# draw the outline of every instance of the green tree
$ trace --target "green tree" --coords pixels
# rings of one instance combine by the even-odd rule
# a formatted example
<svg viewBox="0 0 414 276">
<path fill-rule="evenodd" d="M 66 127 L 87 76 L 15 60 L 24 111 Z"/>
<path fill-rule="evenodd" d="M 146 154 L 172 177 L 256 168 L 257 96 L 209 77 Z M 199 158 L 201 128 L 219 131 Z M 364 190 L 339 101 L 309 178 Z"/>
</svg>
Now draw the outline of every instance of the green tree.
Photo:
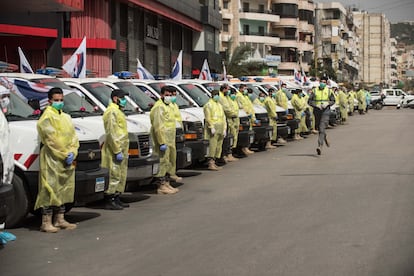
<svg viewBox="0 0 414 276">
<path fill-rule="evenodd" d="M 253 50 L 253 48 L 248 45 L 243 45 L 236 47 L 231 55 L 227 50 L 226 57 L 226 63 L 225 61 L 227 72 L 235 77 L 238 77 L 249 74 L 248 66 L 244 63 L 251 54 Z"/>
</svg>

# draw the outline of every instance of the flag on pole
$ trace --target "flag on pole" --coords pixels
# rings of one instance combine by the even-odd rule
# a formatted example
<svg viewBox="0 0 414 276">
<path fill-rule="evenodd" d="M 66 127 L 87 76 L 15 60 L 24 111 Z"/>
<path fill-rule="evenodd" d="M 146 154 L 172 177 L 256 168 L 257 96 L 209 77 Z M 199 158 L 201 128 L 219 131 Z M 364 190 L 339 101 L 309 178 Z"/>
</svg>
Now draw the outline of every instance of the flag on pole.
<svg viewBox="0 0 414 276">
<path fill-rule="evenodd" d="M 140 80 L 141 79 L 149 79 L 154 80 L 154 78 L 152 74 L 144 67 L 143 66 L 138 58 L 137 59 L 137 72 Z"/>
<path fill-rule="evenodd" d="M 175 63 L 172 70 L 171 77 L 172 80 L 182 80 L 182 50 L 180 50 L 179 54 Z"/>
<path fill-rule="evenodd" d="M 31 67 L 22 50 L 19 46 L 18 49 L 18 50 L 20 61 L 20 72 L 23 73 L 31 73 L 33 74 L 34 72 Z"/>
<path fill-rule="evenodd" d="M 226 69 L 224 61 L 222 62 L 223 68 L 223 81 L 227 82 L 228 81 Z"/>
<path fill-rule="evenodd" d="M 78 78 L 86 78 L 86 36 L 85 36 L 82 41 L 80 45 L 75 52 L 69 59 L 62 67 L 71 77 Z"/>
<path fill-rule="evenodd" d="M 200 80 L 205 80 L 212 81 L 212 78 L 208 64 L 208 63 L 207 59 L 204 59 L 204 60 L 201 71 L 199 77 Z"/>
<path fill-rule="evenodd" d="M 294 78 L 295 82 L 300 83 L 298 84 L 302 84 L 302 81 L 301 74 L 295 67 L 294 72 Z"/>
<path fill-rule="evenodd" d="M 303 84 L 309 83 L 308 82 L 308 81 L 305 73 L 302 67 L 301 73 L 302 71 Z"/>
</svg>

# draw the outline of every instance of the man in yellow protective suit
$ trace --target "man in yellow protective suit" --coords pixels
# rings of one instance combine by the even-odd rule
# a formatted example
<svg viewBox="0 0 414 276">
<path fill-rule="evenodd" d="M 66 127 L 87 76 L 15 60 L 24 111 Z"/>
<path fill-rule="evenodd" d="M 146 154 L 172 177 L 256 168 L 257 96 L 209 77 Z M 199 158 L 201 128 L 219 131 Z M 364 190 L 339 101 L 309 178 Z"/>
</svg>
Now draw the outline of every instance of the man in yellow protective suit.
<svg viewBox="0 0 414 276">
<path fill-rule="evenodd" d="M 209 152 L 207 156 L 208 160 L 208 169 L 213 171 L 217 171 L 223 169 L 217 166 L 215 160 L 221 156 L 222 146 L 223 141 L 226 134 L 226 119 L 223 108 L 219 103 L 220 94 L 218 90 L 213 90 L 211 93 L 211 97 L 208 102 L 204 105 L 203 109 L 205 117 L 204 134 L 205 138 L 209 140 Z"/>
<path fill-rule="evenodd" d="M 318 146 L 316 150 L 318 155 L 321 155 L 322 148 L 325 143 L 329 148 L 330 144 L 327 138 L 326 132 L 325 132 L 329 122 L 330 110 L 330 106 L 335 103 L 335 98 L 333 94 L 330 89 L 326 86 L 327 78 L 323 77 L 320 81 L 319 87 L 316 88 L 313 94 L 310 95 L 309 99 L 309 103 L 313 108 L 315 119 L 315 124 L 316 128 L 319 132 L 318 141 Z"/>
<path fill-rule="evenodd" d="M 63 101 L 64 97 L 62 89 L 58 88 L 51 88 L 48 93 L 48 98 L 49 104 L 44 111 L 37 124 L 37 128 L 41 141 L 43 145 L 40 150 L 40 160 L 39 189 L 34 209 L 41 208 L 42 214 L 42 222 L 40 230 L 49 233 L 54 233 L 61 229 L 75 229 L 77 224 L 72 224 L 66 221 L 64 217 L 65 209 L 65 203 L 74 203 L 75 177 L 75 166 L 73 163 L 78 153 L 79 143 L 71 117 L 62 111 L 64 105 Z M 53 209 L 57 209 L 54 219 L 54 224 L 52 224 Z"/>
<path fill-rule="evenodd" d="M 171 108 L 174 115 L 175 120 L 180 124 L 182 129 L 184 129 L 182 121 L 181 113 L 179 109 L 179 107 L 176 102 L 177 98 L 177 91 L 175 87 L 173 86 L 168 86 L 167 88 L 171 93 L 171 102 L 168 106 Z M 175 152 L 170 154 L 175 154 L 175 159 L 172 155 L 173 161 L 169 171 L 167 172 L 169 175 L 169 179 L 176 182 L 179 182 L 183 180 L 182 177 L 177 176 L 176 171 L 176 150 Z M 174 190 L 178 191 L 178 188 L 174 188 Z"/>
<path fill-rule="evenodd" d="M 237 95 L 237 90 L 231 87 L 230 94 L 228 93 L 227 99 L 231 110 L 229 119 L 227 119 L 227 125 L 228 133 L 232 134 L 233 136 L 233 142 L 230 154 L 228 156 L 228 160 L 231 161 L 235 161 L 239 160 L 239 159 L 233 156 L 233 153 L 237 147 L 238 139 L 239 132 L 240 120 L 238 116 L 239 112 L 239 106 L 236 99 Z"/>
<path fill-rule="evenodd" d="M 250 122 L 250 131 L 252 128 L 252 121 L 255 120 L 255 114 L 251 107 L 251 102 L 248 97 L 248 90 L 246 85 L 244 84 L 240 84 L 239 89 L 239 90 L 236 95 L 236 100 L 239 106 L 239 109 L 243 109 L 246 112 Z M 240 150 L 247 156 L 253 154 L 255 153 L 248 148 L 249 147 L 245 147 Z"/>
<path fill-rule="evenodd" d="M 221 105 L 224 111 L 226 117 L 226 121 L 228 126 L 228 130 L 233 136 L 235 132 L 234 127 L 235 126 L 234 122 L 237 118 L 238 121 L 238 107 L 236 112 L 234 109 L 234 105 L 230 102 L 231 100 L 229 96 L 230 92 L 230 88 L 227 84 L 223 84 L 220 88 L 219 95 L 219 101 L 218 101 Z M 231 144 L 229 149 L 221 149 L 225 151 L 223 152 L 225 163 L 230 162 L 237 161 L 238 159 L 232 156 L 232 149 L 234 144 L 234 142 L 232 146 Z M 237 144 L 237 137 L 233 137 L 233 143 L 235 139 L 236 141 L 236 146 Z"/>
<path fill-rule="evenodd" d="M 276 99 L 277 95 L 277 92 L 272 88 L 271 87 L 268 91 L 268 94 L 270 98 L 274 103 L 275 105 L 275 109 L 277 105 Z M 282 137 L 278 137 L 277 139 L 277 143 L 280 144 L 285 144 L 288 142 Z"/>
<path fill-rule="evenodd" d="M 300 89 L 296 89 L 292 91 L 292 96 L 291 103 L 293 107 L 295 110 L 295 118 L 299 120 L 300 120 L 299 126 L 295 131 L 294 141 L 295 140 L 300 140 L 304 138 L 299 134 L 304 133 L 308 131 L 306 124 L 306 116 L 305 112 L 307 106 L 304 100 L 300 95 L 303 91 Z"/>
<path fill-rule="evenodd" d="M 285 109 L 286 111 L 287 114 L 288 112 L 288 99 L 287 94 L 286 94 L 288 90 L 287 91 L 287 86 L 284 82 L 281 86 L 281 87 L 276 94 L 276 105 L 277 105 Z"/>
<path fill-rule="evenodd" d="M 342 87 L 339 89 L 338 100 L 341 116 L 341 123 L 344 125 L 348 118 L 348 99 L 347 95 L 345 91 L 346 88 Z"/>
<path fill-rule="evenodd" d="M 102 148 L 102 161 L 101 166 L 109 169 L 109 184 L 108 188 L 105 192 L 105 209 L 110 210 L 121 210 L 124 208 L 129 207 L 129 204 L 125 203 L 120 200 L 120 194 L 124 192 L 126 184 L 127 171 L 128 167 L 128 159 L 129 141 L 126 118 L 123 109 L 127 105 L 127 100 L 125 97 L 128 93 L 119 89 L 114 89 L 111 94 L 111 102 L 103 114 L 103 120 L 105 131 L 105 141 Z"/>
<path fill-rule="evenodd" d="M 151 128 L 151 134 L 154 145 L 154 152 L 160 156 L 160 166 L 158 174 L 155 176 L 157 181 L 158 188 L 157 190 L 158 194 L 174 194 L 178 192 L 178 189 L 171 186 L 167 173 L 171 173 L 175 169 L 176 159 L 176 148 L 175 144 L 176 130 L 176 119 L 173 110 L 170 106 L 172 98 L 171 86 L 162 86 L 160 93 L 160 99 L 155 103 L 150 112 Z"/>
<path fill-rule="evenodd" d="M 356 93 L 356 97 L 358 101 L 358 110 L 361 115 L 365 114 L 366 104 L 366 97 L 365 90 L 360 86 L 358 91 Z"/>
<path fill-rule="evenodd" d="M 276 105 L 274 101 L 272 100 L 271 96 L 266 97 L 265 93 L 261 92 L 258 99 L 259 104 L 265 107 L 267 111 L 269 119 L 269 125 L 273 128 L 271 140 L 267 142 L 266 147 L 266 149 L 276 149 L 277 147 L 271 144 L 273 143 L 271 142 L 276 143 L 277 139 L 277 120 Z"/>
<path fill-rule="evenodd" d="M 350 92 L 349 90 L 348 97 L 348 109 L 349 107 L 348 114 L 349 116 L 353 116 L 354 110 L 354 101 L 356 97 L 355 91 L 352 88 Z"/>
</svg>

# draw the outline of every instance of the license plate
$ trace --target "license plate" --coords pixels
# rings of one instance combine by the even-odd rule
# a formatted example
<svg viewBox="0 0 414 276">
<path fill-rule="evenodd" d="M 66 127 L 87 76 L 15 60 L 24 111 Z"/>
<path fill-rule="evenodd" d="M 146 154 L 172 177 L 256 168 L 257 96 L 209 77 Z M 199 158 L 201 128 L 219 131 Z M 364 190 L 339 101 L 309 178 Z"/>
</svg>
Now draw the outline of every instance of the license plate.
<svg viewBox="0 0 414 276">
<path fill-rule="evenodd" d="M 156 164 L 153 164 L 152 170 L 152 174 L 155 175 L 159 172 L 159 163 L 154 163 Z"/>
<path fill-rule="evenodd" d="M 272 137 L 273 132 L 272 131 L 268 131 L 268 137 Z"/>
<path fill-rule="evenodd" d="M 191 162 L 191 158 L 192 158 L 191 152 L 187 152 L 187 157 L 186 155 L 187 159 L 187 162 Z"/>
<path fill-rule="evenodd" d="M 105 187 L 105 178 L 103 177 L 98 177 L 100 178 L 96 178 L 95 187 L 95 192 L 100 192 L 104 191 Z"/>
<path fill-rule="evenodd" d="M 254 137 L 255 136 L 251 135 L 249 137 L 249 142 L 251 145 L 254 141 Z"/>
<path fill-rule="evenodd" d="M 292 128 L 288 127 L 288 134 L 291 134 L 291 129 Z"/>
<path fill-rule="evenodd" d="M 206 149 L 205 155 L 207 156 L 209 153 L 209 146 L 207 146 Z"/>
<path fill-rule="evenodd" d="M 231 137 L 229 140 L 230 145 L 233 145 L 234 141 L 233 137 L 232 139 Z"/>
</svg>

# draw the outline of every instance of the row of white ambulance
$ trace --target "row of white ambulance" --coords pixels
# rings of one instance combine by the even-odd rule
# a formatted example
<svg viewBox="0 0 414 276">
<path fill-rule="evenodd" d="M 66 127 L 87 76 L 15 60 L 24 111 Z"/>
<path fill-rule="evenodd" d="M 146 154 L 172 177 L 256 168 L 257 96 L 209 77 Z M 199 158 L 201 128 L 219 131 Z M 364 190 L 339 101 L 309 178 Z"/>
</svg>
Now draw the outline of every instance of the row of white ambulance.
<svg viewBox="0 0 414 276">
<path fill-rule="evenodd" d="M 123 89 L 129 93 L 127 106 L 124 111 L 127 116 L 127 120 L 130 143 L 128 165 L 127 190 L 133 190 L 136 186 L 150 183 L 159 168 L 159 157 L 153 154 L 150 132 L 150 125 L 149 113 L 152 106 L 159 97 L 161 87 L 165 85 L 174 85 L 178 91 L 177 104 L 179 105 L 183 123 L 177 123 L 176 145 L 177 149 L 177 170 L 203 162 L 208 151 L 208 142 L 203 136 L 204 115 L 202 107 L 209 99 L 209 90 L 219 89 L 220 83 L 194 80 L 172 81 L 161 81 L 129 79 L 128 75 L 119 74 L 118 77 L 77 79 L 69 78 L 57 78 L 45 75 L 17 73 L 0 73 L 0 81 L 11 90 L 11 102 L 6 116 L 11 130 L 12 150 L 15 161 L 15 176 L 13 181 L 15 200 L 8 213 L 6 227 L 14 227 L 20 224 L 29 212 L 35 212 L 33 208 L 37 193 L 38 183 L 40 141 L 36 129 L 36 124 L 42 110 L 47 103 L 47 91 L 52 87 L 61 87 L 65 94 L 65 102 L 64 111 L 72 117 L 80 142 L 79 154 L 76 161 L 75 205 L 80 205 L 103 198 L 103 192 L 108 184 L 108 171 L 100 167 L 101 157 L 100 149 L 104 141 L 104 129 L 101 117 L 110 100 L 110 94 L 113 89 Z M 239 112 L 240 124 L 238 142 L 238 147 L 253 147 L 263 151 L 273 132 L 266 111 L 262 106 L 254 105 L 257 122 L 251 128 L 248 116 L 241 108 Z M 297 121 L 292 117 L 293 109 L 288 113 L 282 108 L 278 107 L 277 111 L 279 116 L 278 132 L 281 137 L 286 138 L 297 128 Z M 231 135 L 227 135 L 223 148 L 228 149 L 233 142 Z M 68 210 L 73 206 L 66 206 Z"/>
</svg>

